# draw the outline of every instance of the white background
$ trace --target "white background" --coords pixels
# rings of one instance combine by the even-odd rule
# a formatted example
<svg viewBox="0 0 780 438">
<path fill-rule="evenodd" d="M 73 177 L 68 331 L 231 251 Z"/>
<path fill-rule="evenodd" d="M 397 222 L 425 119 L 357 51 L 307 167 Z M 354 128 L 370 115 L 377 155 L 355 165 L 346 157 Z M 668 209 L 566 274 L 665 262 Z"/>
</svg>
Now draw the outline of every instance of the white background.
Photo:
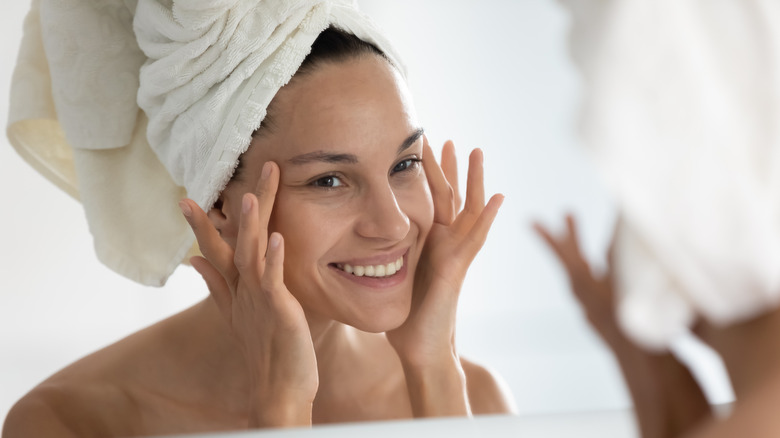
<svg viewBox="0 0 780 438">
<path fill-rule="evenodd" d="M 550 0 L 460 1 L 360 0 L 363 9 L 384 28 L 407 63 L 410 84 L 422 123 L 432 144 L 439 146 L 448 138 L 454 139 L 463 165 L 470 149 L 479 146 L 485 151 L 487 192 L 504 192 L 506 200 L 487 243 L 471 270 L 461 298 L 458 333 L 460 353 L 495 368 L 511 386 L 521 414 L 559 413 L 627 408 L 630 404 L 615 363 L 582 318 L 558 264 L 529 227 L 537 219 L 560 229 L 564 212 L 571 211 L 579 217 L 586 252 L 599 265 L 610 236 L 615 212 L 575 136 L 579 82 L 566 53 L 566 14 Z M 0 418 L 4 418 L 14 401 L 47 376 L 71 362 L 202 299 L 207 293 L 195 271 L 182 266 L 163 289 L 141 287 L 120 277 L 97 262 L 80 205 L 56 188 L 19 159 L 4 137 L 0 139 L 0 185 L 4 199 L 0 215 Z M 0 121 L 7 118 L 8 86 L 21 34 L 22 19 L 28 7 L 23 1 L 5 2 L 0 20 L 0 57 Z M 691 354 L 713 400 L 723 402 L 731 397 L 718 362 L 695 346 L 685 350 Z"/>
</svg>

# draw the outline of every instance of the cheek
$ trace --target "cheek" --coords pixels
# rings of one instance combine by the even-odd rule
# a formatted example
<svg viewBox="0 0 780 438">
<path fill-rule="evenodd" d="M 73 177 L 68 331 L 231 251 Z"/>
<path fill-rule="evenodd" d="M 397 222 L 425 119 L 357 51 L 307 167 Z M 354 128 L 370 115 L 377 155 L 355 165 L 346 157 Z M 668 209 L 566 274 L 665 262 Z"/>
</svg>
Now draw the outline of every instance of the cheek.
<svg viewBox="0 0 780 438">
<path fill-rule="evenodd" d="M 293 273 L 297 275 L 315 270 L 318 262 L 333 244 L 332 240 L 339 235 L 338 225 L 343 224 L 333 212 L 323 211 L 322 207 L 277 196 L 277 199 L 269 226 L 269 231 L 277 231 L 283 235 L 285 244 L 285 272 Z"/>
<path fill-rule="evenodd" d="M 416 224 L 419 230 L 420 235 L 424 238 L 432 226 L 434 215 L 434 210 L 432 198 L 427 182 L 423 177 L 421 182 L 399 194 L 399 203 L 410 220 Z"/>
</svg>

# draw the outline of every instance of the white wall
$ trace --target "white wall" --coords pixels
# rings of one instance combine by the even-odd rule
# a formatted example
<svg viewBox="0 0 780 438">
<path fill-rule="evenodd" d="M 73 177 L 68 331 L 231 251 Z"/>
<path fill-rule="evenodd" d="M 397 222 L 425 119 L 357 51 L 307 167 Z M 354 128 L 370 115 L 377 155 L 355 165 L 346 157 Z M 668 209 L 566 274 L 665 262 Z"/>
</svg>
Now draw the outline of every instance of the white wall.
<svg viewBox="0 0 780 438">
<path fill-rule="evenodd" d="M 448 137 L 455 141 L 463 165 L 471 147 L 485 149 L 487 191 L 505 193 L 506 200 L 484 250 L 475 262 L 462 295 L 458 332 L 460 353 L 496 368 L 510 384 L 522 414 L 625 408 L 629 403 L 614 362 L 582 318 L 556 262 L 531 231 L 530 224 L 535 218 L 560 227 L 563 213 L 572 210 L 580 218 L 585 249 L 592 258 L 600 260 L 610 234 L 614 211 L 574 135 L 578 79 L 566 56 L 565 37 L 566 18 L 555 2 L 545 0 L 463 1 L 360 0 L 362 7 L 384 27 L 407 62 L 410 83 L 422 122 L 432 143 L 440 146 Z M 0 419 L 12 403 L 43 378 L 72 361 L 199 300 L 207 293 L 194 270 L 182 267 L 163 289 L 144 288 L 123 279 L 96 262 L 80 205 L 30 169 L 2 138 L 0 142 L 0 185 L 5 202 L 0 213 Z M 3 4 L 0 77 L 0 120 L 7 120 L 8 87 L 27 6 L 21 1 Z M 719 402 L 729 398 L 728 388 L 721 383 L 717 362 L 703 361 L 711 393 Z"/>
</svg>

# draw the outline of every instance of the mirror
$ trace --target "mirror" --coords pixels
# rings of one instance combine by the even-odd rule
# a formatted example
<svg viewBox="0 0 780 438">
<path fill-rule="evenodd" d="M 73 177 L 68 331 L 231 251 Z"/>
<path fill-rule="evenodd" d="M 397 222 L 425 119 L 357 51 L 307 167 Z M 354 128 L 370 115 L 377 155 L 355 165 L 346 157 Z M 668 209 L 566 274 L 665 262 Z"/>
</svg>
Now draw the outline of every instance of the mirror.
<svg viewBox="0 0 780 438">
<path fill-rule="evenodd" d="M 567 55 L 566 32 L 568 18 L 556 2 L 476 2 L 360 0 L 361 8 L 382 26 L 407 63 L 408 77 L 419 115 L 437 154 L 446 139 L 454 139 L 463 175 L 469 149 L 480 146 L 485 152 L 487 193 L 504 192 L 506 200 L 484 248 L 472 266 L 463 289 L 459 309 L 458 341 L 461 354 L 493 368 L 508 382 L 521 415 L 625 409 L 630 403 L 613 358 L 590 330 L 569 293 L 567 281 L 553 256 L 531 230 L 532 220 L 540 220 L 553 227 L 561 227 L 563 214 L 570 210 L 579 217 L 586 255 L 602 263 L 614 219 L 614 209 L 576 136 L 577 103 L 581 90 L 577 74 Z M 199 301 L 207 293 L 198 275 L 191 268 L 180 268 L 163 290 L 144 288 L 111 272 L 96 260 L 80 205 L 44 179 L 23 162 L 2 137 L 0 141 L 0 176 L 5 196 L 1 265 L 4 283 L 0 290 L 0 413 L 3 418 L 12 404 L 41 380 L 72 361 Z M 0 46 L 6 62 L 0 71 L 0 83 L 8 85 L 21 36 L 21 23 L 28 6 L 23 1 L 7 5 L 0 21 L 6 31 Z M 723 402 L 730 398 L 719 364 L 707 351 L 693 344 L 683 349 L 698 366 L 713 400 Z M 0 102 L 8 102 L 8 88 L 0 88 Z M 0 119 L 7 120 L 7 107 L 2 104 Z"/>
</svg>

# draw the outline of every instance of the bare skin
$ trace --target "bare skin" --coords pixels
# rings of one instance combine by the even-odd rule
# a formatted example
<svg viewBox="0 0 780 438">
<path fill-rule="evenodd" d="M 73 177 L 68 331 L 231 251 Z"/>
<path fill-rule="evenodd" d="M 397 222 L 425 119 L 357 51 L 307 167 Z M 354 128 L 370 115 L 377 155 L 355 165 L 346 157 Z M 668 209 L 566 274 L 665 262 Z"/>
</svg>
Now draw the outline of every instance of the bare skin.
<svg viewBox="0 0 780 438">
<path fill-rule="evenodd" d="M 195 306 L 74 363 L 43 382 L 15 405 L 5 422 L 3 437 L 134 436 L 246 429 L 249 423 L 249 378 L 243 355 L 210 297 Z M 342 326 L 351 335 L 348 345 L 335 345 L 324 342 L 317 351 L 321 385 L 313 403 L 313 424 L 412 418 L 411 406 L 400 362 L 381 334 L 369 334 Z M 508 402 L 502 386 L 487 370 L 463 359 L 463 367 L 466 373 L 473 414 L 504 413 L 508 411 Z"/>
<path fill-rule="evenodd" d="M 780 404 L 780 343 L 778 339 L 780 332 L 780 309 L 776 309 L 744 322 L 725 327 L 717 327 L 704 323 L 699 324 L 696 331 L 699 336 L 716 350 L 723 360 L 732 382 L 736 400 L 730 415 L 726 419 L 708 421 L 685 437 L 714 438 L 739 436 L 752 437 L 775 437 L 780 429 L 780 419 L 775 410 Z"/>
<path fill-rule="evenodd" d="M 780 423 L 775 411 L 780 402 L 780 344 L 777 337 L 780 332 L 780 310 L 774 310 L 745 322 L 726 327 L 715 327 L 701 320 L 695 328 L 696 334 L 716 350 L 723 359 L 732 382 L 737 400 L 731 415 L 725 419 L 716 419 L 703 393 L 687 368 L 670 353 L 656 354 L 644 351 L 623 335 L 617 324 L 614 311 L 615 299 L 612 283 L 611 256 L 608 271 L 600 275 L 593 272 L 579 247 L 575 221 L 572 216 L 566 216 L 567 230 L 557 237 L 542 225 L 536 224 L 535 229 L 555 253 L 567 271 L 573 291 L 591 324 L 615 354 L 632 397 L 641 435 L 645 438 L 680 437 L 710 438 L 739 436 L 760 437 L 776 436 Z"/>
<path fill-rule="evenodd" d="M 487 369 L 460 358 L 454 343 L 455 308 L 466 269 L 482 245 L 501 202 L 500 195 L 485 203 L 482 181 L 482 154 L 476 150 L 470 159 L 465 208 L 461 211 L 452 143 L 445 146 L 440 167 L 423 137 L 414 134 L 418 128 L 404 86 L 386 61 L 374 56 L 325 65 L 302 80 L 291 82 L 279 95 L 276 130 L 257 140 L 246 154 L 246 173 L 226 188 L 217 206 L 206 213 L 187 199 L 181 205 L 205 256 L 191 260 L 210 288 L 210 296 L 199 304 L 77 362 L 43 382 L 14 406 L 6 421 L 2 436 L 125 436 L 309 425 L 323 423 L 512 412 L 511 397 Z M 341 271 L 343 262 L 385 259 L 403 250 L 405 275 L 372 283 L 353 279 Z M 301 160 L 324 154 L 352 157 L 348 160 Z"/>
</svg>

